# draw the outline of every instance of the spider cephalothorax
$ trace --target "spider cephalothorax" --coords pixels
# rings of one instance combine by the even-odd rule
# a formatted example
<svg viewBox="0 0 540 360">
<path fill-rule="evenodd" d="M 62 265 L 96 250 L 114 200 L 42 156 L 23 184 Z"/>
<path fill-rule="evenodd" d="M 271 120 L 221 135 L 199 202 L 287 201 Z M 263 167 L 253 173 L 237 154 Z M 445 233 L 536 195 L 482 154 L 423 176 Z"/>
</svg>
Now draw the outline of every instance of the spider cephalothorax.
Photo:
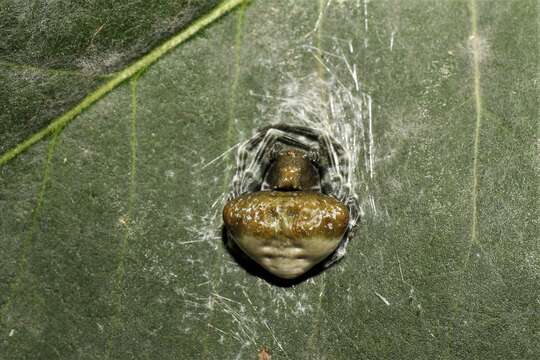
<svg viewBox="0 0 540 360">
<path fill-rule="evenodd" d="M 262 130 L 240 147 L 237 158 L 237 169 L 233 182 L 233 189 L 222 212 L 229 239 L 253 260 L 273 275 L 286 279 L 298 278 L 317 264 L 329 266 L 343 256 L 350 233 L 357 220 L 357 202 L 350 190 L 350 166 L 347 155 L 343 148 L 324 132 L 298 126 L 276 125 Z"/>
<path fill-rule="evenodd" d="M 313 161 L 313 155 L 298 149 L 291 148 L 274 152 L 269 166 L 266 173 L 260 190 L 293 191 L 320 191 L 320 178 L 319 169 Z"/>
</svg>

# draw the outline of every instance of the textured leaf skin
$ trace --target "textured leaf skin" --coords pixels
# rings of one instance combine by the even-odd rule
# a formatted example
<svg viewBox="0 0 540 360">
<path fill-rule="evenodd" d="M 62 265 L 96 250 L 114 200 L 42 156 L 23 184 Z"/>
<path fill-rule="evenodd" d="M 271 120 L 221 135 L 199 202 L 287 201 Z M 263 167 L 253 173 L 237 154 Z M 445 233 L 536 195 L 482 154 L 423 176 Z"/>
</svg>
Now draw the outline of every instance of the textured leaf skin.
<svg viewBox="0 0 540 360">
<path fill-rule="evenodd" d="M 0 91 L 0 155 L 37 130 L 45 126 L 56 116 L 66 111 L 89 92 L 106 80 L 106 76 L 143 54 L 166 38 L 215 6 L 219 0 L 199 0 L 195 1 L 161 0 L 148 2 L 143 0 L 117 1 L 94 0 L 90 1 L 37 1 L 3 0 L 0 5 Z"/>
<path fill-rule="evenodd" d="M 538 107 L 538 4 L 534 1 L 492 2 L 368 1 L 366 32 L 364 2 L 333 1 L 325 11 L 319 29 L 319 47 L 333 54 L 351 38 L 355 51 L 347 56 L 357 65 L 364 90 L 372 96 L 376 158 L 374 179 L 367 180 L 377 211 L 366 205 L 364 217 L 343 261 L 312 279 L 290 288 L 272 286 L 239 267 L 225 250 L 220 237 L 220 210 L 212 211 L 212 203 L 228 189 L 234 164 L 231 156 L 201 168 L 258 127 L 273 120 L 270 115 L 280 99 L 260 97 L 262 93 L 280 97 L 289 80 L 322 71 L 312 56 L 303 49 L 320 15 L 317 1 L 254 1 L 244 12 L 234 12 L 154 65 L 137 79 L 114 90 L 56 136 L 38 144 L 0 169 L 0 358 L 150 359 L 254 359 L 264 345 L 275 359 L 536 359 L 540 353 L 539 322 L 540 254 L 538 235 L 538 162 L 536 150 Z M 336 74 L 347 80 L 347 68 L 336 66 Z M 347 40 L 338 46 L 332 36 Z"/>
</svg>

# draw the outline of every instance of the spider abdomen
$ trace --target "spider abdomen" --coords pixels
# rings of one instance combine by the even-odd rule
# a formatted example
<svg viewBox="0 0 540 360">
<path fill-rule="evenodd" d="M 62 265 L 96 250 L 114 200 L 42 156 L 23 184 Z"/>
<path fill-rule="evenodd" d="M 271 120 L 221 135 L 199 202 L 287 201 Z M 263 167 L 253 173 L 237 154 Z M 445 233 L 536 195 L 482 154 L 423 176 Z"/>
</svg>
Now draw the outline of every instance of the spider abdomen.
<svg viewBox="0 0 540 360">
<path fill-rule="evenodd" d="M 228 202 L 223 211 L 223 218 L 229 234 L 238 246 L 251 258 L 272 274 L 282 278 L 289 279 L 302 275 L 333 252 L 339 245 L 347 229 L 349 218 L 349 212 L 347 207 L 333 197 L 316 192 L 294 191 L 261 191 L 242 195 Z"/>
</svg>

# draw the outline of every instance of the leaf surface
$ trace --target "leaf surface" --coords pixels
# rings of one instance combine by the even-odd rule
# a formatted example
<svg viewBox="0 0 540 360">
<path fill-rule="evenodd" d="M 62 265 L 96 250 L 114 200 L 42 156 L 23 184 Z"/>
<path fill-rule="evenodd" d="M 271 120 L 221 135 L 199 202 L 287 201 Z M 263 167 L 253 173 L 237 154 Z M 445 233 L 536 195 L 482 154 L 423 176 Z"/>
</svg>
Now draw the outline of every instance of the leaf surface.
<svg viewBox="0 0 540 360">
<path fill-rule="evenodd" d="M 443 358 L 535 359 L 538 355 L 540 252 L 538 239 L 537 132 L 538 5 L 534 1 L 498 2 L 483 1 L 281 1 L 256 1 L 229 15 L 102 98 L 67 126 L 0 167 L 0 358 L 57 358 L 254 359 L 264 345 L 275 359 Z M 312 75 L 325 77 L 332 73 L 346 86 L 354 87 L 353 64 L 363 91 L 372 97 L 373 177 L 364 176 L 362 199 L 364 215 L 343 261 L 314 278 L 290 288 L 275 287 L 248 273 L 229 256 L 222 243 L 219 199 L 229 188 L 234 162 L 231 147 L 250 136 L 255 129 L 276 120 L 282 102 Z"/>
<path fill-rule="evenodd" d="M 33 1 L 4 0 L 0 6 L 0 97 L 0 155 L 49 123 L 56 116 L 68 110 L 88 93 L 102 84 L 116 71 L 157 45 L 164 39 L 207 12 L 217 4 L 218 0 L 189 1 L 168 0 L 150 1 L 139 0 L 121 1 Z"/>
</svg>

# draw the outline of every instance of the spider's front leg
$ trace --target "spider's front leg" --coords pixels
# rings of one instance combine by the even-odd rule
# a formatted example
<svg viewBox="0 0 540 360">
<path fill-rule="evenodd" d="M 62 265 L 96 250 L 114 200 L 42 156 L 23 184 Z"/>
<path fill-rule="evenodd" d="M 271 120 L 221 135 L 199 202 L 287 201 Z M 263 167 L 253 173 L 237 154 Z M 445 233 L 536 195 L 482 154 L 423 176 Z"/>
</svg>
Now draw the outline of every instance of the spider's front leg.
<svg viewBox="0 0 540 360">
<path fill-rule="evenodd" d="M 328 163 L 328 168 L 327 181 L 329 181 L 331 189 L 326 191 L 336 194 L 338 200 L 343 201 L 347 199 L 351 192 L 352 175 L 349 171 L 350 156 L 348 152 L 338 143 L 331 139 L 331 137 L 327 134 L 321 133 L 319 137 L 319 143 L 321 144 L 321 148 L 327 159 Z"/>
<path fill-rule="evenodd" d="M 232 191 L 229 196 L 228 201 L 242 194 L 242 185 L 245 183 L 246 169 L 250 162 L 249 159 L 251 154 L 258 146 L 266 134 L 260 133 L 255 136 L 249 140 L 240 145 L 237 153 L 236 160 L 237 167 L 234 175 L 232 181 Z"/>
</svg>

